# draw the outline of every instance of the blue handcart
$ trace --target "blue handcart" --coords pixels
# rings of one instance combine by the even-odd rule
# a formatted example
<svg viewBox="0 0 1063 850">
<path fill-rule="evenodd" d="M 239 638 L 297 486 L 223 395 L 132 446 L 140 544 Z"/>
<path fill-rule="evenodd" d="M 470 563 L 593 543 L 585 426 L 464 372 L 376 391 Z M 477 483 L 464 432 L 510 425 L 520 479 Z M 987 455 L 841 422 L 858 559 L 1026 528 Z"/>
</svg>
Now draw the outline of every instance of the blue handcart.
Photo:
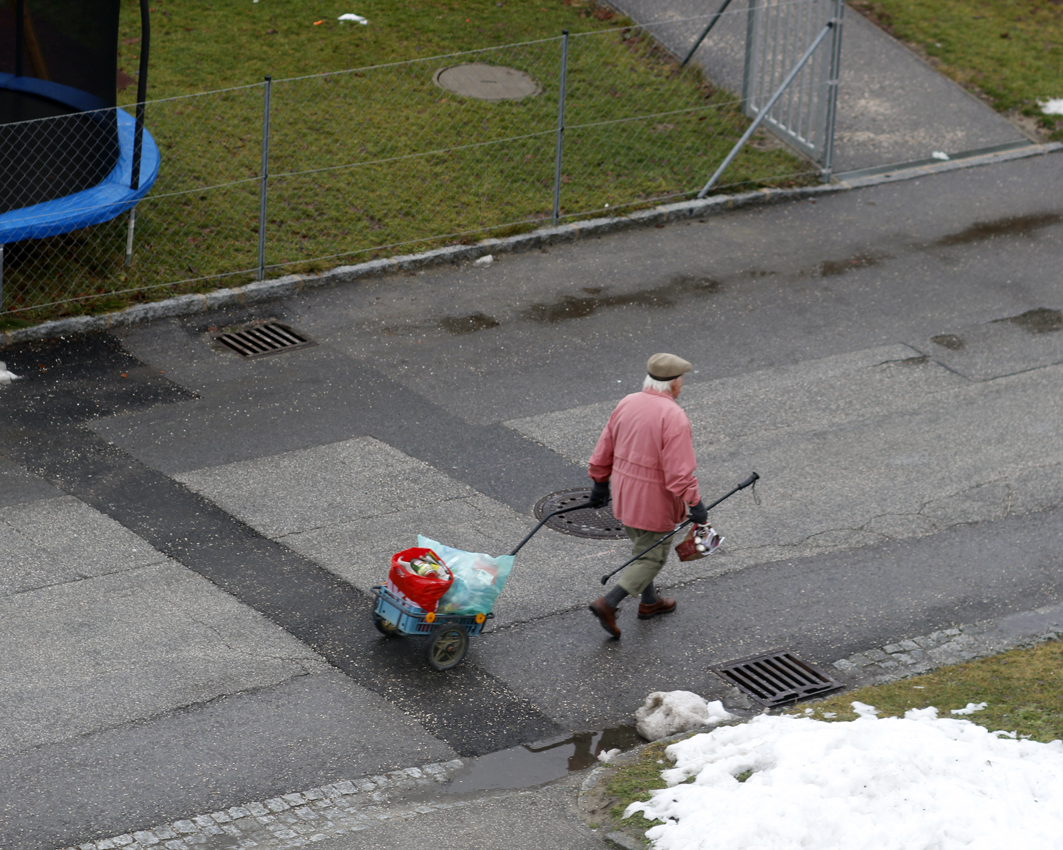
<svg viewBox="0 0 1063 850">
<path fill-rule="evenodd" d="M 382 585 L 371 588 L 377 601 L 373 613 L 373 622 L 378 631 L 387 636 L 396 635 L 426 637 L 425 650 L 428 663 L 437 670 L 449 670 L 458 664 L 464 657 L 468 647 L 469 637 L 479 635 L 488 619 L 493 619 L 493 613 L 480 613 L 473 615 L 440 614 L 426 611 L 408 599 Z"/>
<path fill-rule="evenodd" d="M 429 665 L 440 672 L 451 669 L 461 662 L 468 649 L 469 637 L 480 635 L 487 621 L 494 618 L 493 612 L 478 613 L 474 615 L 444 614 L 429 612 L 385 586 L 375 586 L 370 589 L 376 600 L 372 615 L 374 626 L 385 636 L 401 635 L 425 638 L 425 653 Z M 555 510 L 544 517 L 509 555 L 514 556 L 547 521 L 556 515 L 589 507 L 588 503 L 584 503 Z"/>
</svg>

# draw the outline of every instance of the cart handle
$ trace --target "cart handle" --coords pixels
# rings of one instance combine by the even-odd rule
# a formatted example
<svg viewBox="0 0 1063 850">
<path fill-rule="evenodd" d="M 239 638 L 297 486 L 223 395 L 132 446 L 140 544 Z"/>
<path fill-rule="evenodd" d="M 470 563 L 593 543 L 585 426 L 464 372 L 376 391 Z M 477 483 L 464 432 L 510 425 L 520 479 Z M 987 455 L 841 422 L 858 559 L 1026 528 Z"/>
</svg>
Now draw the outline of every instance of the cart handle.
<svg viewBox="0 0 1063 850">
<path fill-rule="evenodd" d="M 555 516 L 572 511 L 592 507 L 590 500 L 586 503 L 567 507 L 556 510 L 545 516 L 535 527 L 516 547 L 509 555 L 514 557 L 518 552 L 537 532 L 547 521 Z"/>
</svg>

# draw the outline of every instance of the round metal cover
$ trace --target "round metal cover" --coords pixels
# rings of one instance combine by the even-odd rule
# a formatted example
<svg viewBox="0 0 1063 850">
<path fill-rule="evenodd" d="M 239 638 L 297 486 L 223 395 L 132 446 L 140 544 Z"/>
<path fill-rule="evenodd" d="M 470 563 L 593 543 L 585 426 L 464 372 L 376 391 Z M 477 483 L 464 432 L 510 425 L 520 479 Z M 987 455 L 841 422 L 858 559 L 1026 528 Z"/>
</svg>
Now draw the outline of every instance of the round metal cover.
<svg viewBox="0 0 1063 850">
<path fill-rule="evenodd" d="M 519 100 L 529 96 L 539 95 L 541 88 L 528 74 L 512 68 L 475 63 L 452 66 L 439 70 L 434 76 L 434 82 L 442 88 L 462 96 L 492 101 L 510 99 Z"/>
<path fill-rule="evenodd" d="M 551 518 L 545 522 L 547 526 L 563 533 L 585 538 L 602 539 L 621 539 L 627 536 L 621 524 L 613 515 L 610 505 L 599 508 L 577 509 Z M 586 502 L 590 496 L 591 488 L 579 488 L 559 491 L 548 495 L 539 500 L 534 509 L 537 519 L 541 520 L 552 512 L 557 510 Z"/>
</svg>

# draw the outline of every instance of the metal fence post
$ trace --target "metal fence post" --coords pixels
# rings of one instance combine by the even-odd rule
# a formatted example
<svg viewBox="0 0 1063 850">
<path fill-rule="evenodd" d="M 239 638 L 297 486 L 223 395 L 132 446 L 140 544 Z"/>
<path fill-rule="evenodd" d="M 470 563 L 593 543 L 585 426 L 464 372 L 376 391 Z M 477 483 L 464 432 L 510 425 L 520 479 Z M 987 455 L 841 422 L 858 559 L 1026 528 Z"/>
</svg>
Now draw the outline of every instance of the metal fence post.
<svg viewBox="0 0 1063 850">
<path fill-rule="evenodd" d="M 130 188 L 135 191 L 139 188 L 142 155 L 148 68 L 148 58 L 150 43 L 150 13 L 148 0 L 140 0 L 141 28 L 142 33 L 138 77 L 137 102 L 135 112 L 135 123 Z M 125 266 L 131 265 L 135 222 L 135 204 L 129 211 Z"/>
<path fill-rule="evenodd" d="M 258 248 L 258 281 L 264 280 L 265 274 L 265 255 L 266 233 L 268 165 L 271 105 L 270 101 L 271 91 L 271 76 L 266 75 L 265 80 L 262 155 L 260 189 L 259 243 Z"/>
<path fill-rule="evenodd" d="M 827 96 L 823 164 L 821 175 L 822 183 L 830 182 L 832 174 L 832 164 L 836 118 L 836 107 L 841 56 L 842 26 L 842 18 L 844 7 L 844 0 L 835 0 L 834 29 L 831 48 L 830 65 L 827 84 L 828 88 Z"/>
<path fill-rule="evenodd" d="M 555 170 L 552 223 L 556 226 L 559 218 L 559 204 L 561 177 L 565 107 L 567 79 L 568 30 L 563 30 L 562 35 L 562 47 L 557 129 L 555 159 Z"/>
</svg>

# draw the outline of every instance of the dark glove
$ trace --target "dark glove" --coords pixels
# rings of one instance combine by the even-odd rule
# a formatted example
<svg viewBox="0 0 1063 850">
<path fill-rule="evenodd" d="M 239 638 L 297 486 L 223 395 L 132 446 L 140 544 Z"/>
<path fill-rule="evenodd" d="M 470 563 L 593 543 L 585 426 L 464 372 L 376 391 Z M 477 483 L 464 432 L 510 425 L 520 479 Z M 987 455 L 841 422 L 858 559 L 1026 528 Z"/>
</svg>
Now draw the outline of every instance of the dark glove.
<svg viewBox="0 0 1063 850">
<path fill-rule="evenodd" d="M 708 510 L 700 499 L 697 504 L 689 507 L 689 518 L 695 525 L 702 525 L 706 523 L 708 519 Z"/>
<path fill-rule="evenodd" d="M 608 480 L 600 482 L 595 481 L 590 494 L 588 503 L 591 508 L 598 508 L 604 506 L 610 501 L 610 485 Z"/>
</svg>

